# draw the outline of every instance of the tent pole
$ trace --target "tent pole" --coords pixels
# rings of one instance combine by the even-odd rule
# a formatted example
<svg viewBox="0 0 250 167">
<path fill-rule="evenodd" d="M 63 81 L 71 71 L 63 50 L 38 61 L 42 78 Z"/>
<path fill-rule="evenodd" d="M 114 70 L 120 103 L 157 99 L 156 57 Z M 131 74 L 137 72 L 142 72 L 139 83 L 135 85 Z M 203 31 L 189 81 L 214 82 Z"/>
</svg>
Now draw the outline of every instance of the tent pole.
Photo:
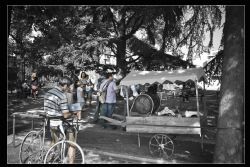
<svg viewBox="0 0 250 167">
<path fill-rule="evenodd" d="M 126 89 L 126 96 L 127 110 L 127 116 L 130 116 L 129 110 L 129 106 L 128 95 L 128 87 L 126 87 L 125 91 Z"/>
<path fill-rule="evenodd" d="M 198 115 L 199 120 L 201 122 L 201 119 L 200 119 L 200 112 L 199 112 L 200 110 L 199 110 L 199 97 L 198 97 L 198 81 L 197 80 L 195 81 L 195 86 L 196 86 L 197 115 Z M 201 129 L 201 131 L 200 131 L 200 137 L 202 137 L 202 132 L 201 131 L 203 130 Z M 202 145 L 202 150 L 203 150 L 203 145 Z M 202 143 L 202 144 L 204 144 Z M 203 141 L 202 141 L 203 142 Z"/>
<path fill-rule="evenodd" d="M 204 87 L 203 96 L 203 108 L 204 112 L 203 112 L 205 115 L 204 114 L 205 118 L 207 118 L 207 114 L 206 105 L 206 94 L 205 83 L 205 79 L 203 78 Z"/>
<path fill-rule="evenodd" d="M 203 88 L 205 92 L 205 80 L 203 78 Z"/>
<path fill-rule="evenodd" d="M 196 94 L 197 108 L 197 113 L 199 120 L 200 118 L 199 105 L 198 92 L 198 88 L 197 79 L 195 82 L 196 90 Z"/>
</svg>

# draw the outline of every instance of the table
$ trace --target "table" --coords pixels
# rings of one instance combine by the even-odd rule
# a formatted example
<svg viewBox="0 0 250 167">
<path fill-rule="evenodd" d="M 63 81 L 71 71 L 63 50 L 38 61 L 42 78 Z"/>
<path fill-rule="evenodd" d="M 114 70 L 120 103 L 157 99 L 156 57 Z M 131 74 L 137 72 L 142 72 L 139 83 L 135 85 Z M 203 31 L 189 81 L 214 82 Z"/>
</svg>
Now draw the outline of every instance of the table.
<svg viewBox="0 0 250 167">
<path fill-rule="evenodd" d="M 29 110 L 26 112 L 16 112 L 11 115 L 12 117 L 13 115 L 13 140 L 12 142 L 14 147 L 15 145 L 15 125 L 16 117 L 25 118 L 31 118 L 32 120 L 32 131 L 34 128 L 34 119 L 39 119 L 44 118 L 38 115 L 45 112 L 44 111 L 43 109 L 32 109 L 34 110 Z"/>
</svg>

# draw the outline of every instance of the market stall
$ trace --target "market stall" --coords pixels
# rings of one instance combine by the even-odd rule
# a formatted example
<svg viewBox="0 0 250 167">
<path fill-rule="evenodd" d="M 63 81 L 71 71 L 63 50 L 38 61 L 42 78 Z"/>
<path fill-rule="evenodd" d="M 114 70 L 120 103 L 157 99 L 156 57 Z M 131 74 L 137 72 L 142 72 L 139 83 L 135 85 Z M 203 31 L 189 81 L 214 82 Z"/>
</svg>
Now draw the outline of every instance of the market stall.
<svg viewBox="0 0 250 167">
<path fill-rule="evenodd" d="M 99 117 L 108 121 L 112 124 L 119 125 L 126 127 L 126 132 L 138 133 L 138 143 L 140 147 L 140 140 L 139 133 L 150 133 L 154 134 L 149 142 L 149 152 L 153 155 L 157 152 L 159 157 L 169 157 L 173 154 L 174 150 L 174 144 L 171 138 L 166 134 L 188 134 L 199 135 L 201 138 L 201 146 L 203 150 L 203 137 L 201 127 L 201 115 L 206 115 L 204 110 L 200 112 L 199 96 L 198 91 L 198 82 L 202 81 L 206 82 L 205 74 L 202 68 L 192 68 L 188 69 L 179 70 L 171 71 L 131 71 L 125 78 L 121 80 L 120 84 L 126 88 L 126 116 L 125 121 L 119 121 L 109 118 L 103 116 Z M 139 95 L 135 98 L 133 103 L 130 108 L 129 105 L 128 88 L 132 85 L 136 85 L 140 84 L 143 85 L 148 84 L 153 85 L 156 81 L 161 84 L 167 81 L 173 82 L 177 81 L 185 82 L 189 80 L 195 81 L 196 108 L 196 111 L 190 111 L 196 113 L 197 117 L 186 117 L 188 110 L 183 113 L 177 112 L 177 113 L 165 107 L 165 112 L 171 113 L 167 115 L 160 114 L 159 107 L 160 103 L 157 103 L 157 98 L 153 96 L 149 93 L 143 93 Z M 137 110 L 140 109 L 140 112 L 137 113 L 139 114 L 135 114 L 134 108 L 137 104 Z"/>
</svg>

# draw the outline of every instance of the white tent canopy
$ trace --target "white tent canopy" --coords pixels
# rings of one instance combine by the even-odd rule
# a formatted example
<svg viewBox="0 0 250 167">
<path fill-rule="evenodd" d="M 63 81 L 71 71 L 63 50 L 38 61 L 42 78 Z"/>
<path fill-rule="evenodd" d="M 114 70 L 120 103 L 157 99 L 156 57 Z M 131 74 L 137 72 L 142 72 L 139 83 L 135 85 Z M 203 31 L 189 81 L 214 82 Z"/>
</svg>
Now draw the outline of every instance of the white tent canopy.
<svg viewBox="0 0 250 167">
<path fill-rule="evenodd" d="M 167 80 L 173 82 L 177 81 L 182 81 L 184 82 L 188 80 L 192 80 L 194 81 L 196 80 L 201 81 L 204 77 L 204 79 L 206 83 L 205 73 L 203 69 L 204 68 L 190 68 L 188 69 L 183 69 L 171 71 L 131 71 L 122 81 L 121 79 L 120 85 L 128 86 L 133 85 L 140 84 L 144 85 L 146 83 L 152 84 L 156 82 L 162 83 Z"/>
</svg>

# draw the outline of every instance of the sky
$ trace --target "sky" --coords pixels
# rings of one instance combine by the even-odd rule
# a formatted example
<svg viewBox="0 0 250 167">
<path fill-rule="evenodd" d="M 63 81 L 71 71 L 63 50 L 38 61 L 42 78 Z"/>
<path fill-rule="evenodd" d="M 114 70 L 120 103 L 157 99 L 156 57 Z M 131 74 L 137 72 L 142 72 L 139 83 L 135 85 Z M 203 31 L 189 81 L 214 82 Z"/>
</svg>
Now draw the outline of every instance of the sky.
<svg viewBox="0 0 250 167">
<path fill-rule="evenodd" d="M 193 64 L 198 66 L 203 67 L 204 63 L 204 62 L 208 61 L 208 56 L 213 55 L 215 55 L 218 51 L 220 45 L 223 32 L 223 27 L 221 28 L 216 28 L 213 35 L 213 46 L 210 50 L 210 55 L 209 53 L 205 53 L 201 54 L 200 59 L 199 57 L 194 59 L 193 62 Z M 208 46 L 210 38 L 210 34 L 208 31 L 205 36 L 204 44 Z M 223 25 L 225 21 L 225 13 L 223 13 L 222 16 L 221 25 Z M 186 20 L 191 17 L 191 13 L 185 16 Z M 183 49 L 183 52 L 187 54 L 188 52 L 188 50 L 187 49 Z M 184 59 L 186 59 L 186 56 L 184 56 Z"/>
<path fill-rule="evenodd" d="M 203 67 L 203 63 L 207 61 L 208 60 L 208 56 L 211 55 L 213 55 L 217 53 L 219 48 L 222 36 L 222 34 L 223 28 L 219 29 L 217 29 L 214 33 L 213 46 L 210 51 L 210 54 L 206 53 L 204 53 L 199 57 L 201 58 L 198 58 L 194 59 L 193 64 L 196 65 Z"/>
</svg>

